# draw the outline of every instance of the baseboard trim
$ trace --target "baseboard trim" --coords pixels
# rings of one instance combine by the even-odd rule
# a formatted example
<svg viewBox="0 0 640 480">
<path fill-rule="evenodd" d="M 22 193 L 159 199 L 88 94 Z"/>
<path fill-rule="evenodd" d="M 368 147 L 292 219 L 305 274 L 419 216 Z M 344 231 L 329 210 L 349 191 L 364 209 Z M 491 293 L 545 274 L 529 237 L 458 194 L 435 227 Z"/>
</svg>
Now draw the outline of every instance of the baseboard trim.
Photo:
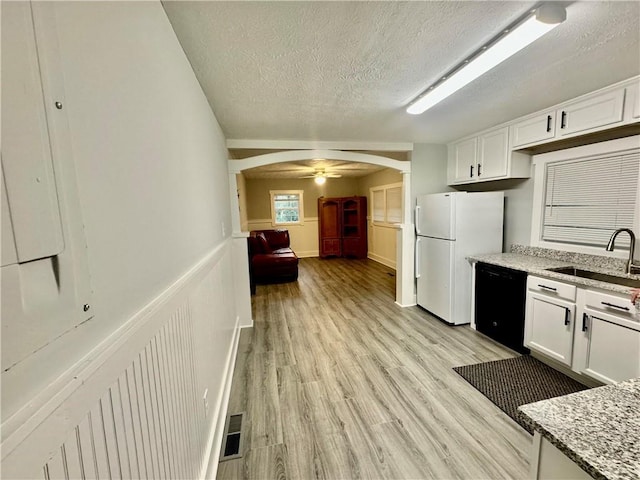
<svg viewBox="0 0 640 480">
<path fill-rule="evenodd" d="M 231 389 L 240 337 L 241 331 L 240 320 L 237 316 L 232 343 L 232 347 L 226 360 L 224 386 L 217 404 L 216 415 L 212 417 L 213 421 L 208 440 L 206 450 L 207 454 L 203 460 L 201 467 L 199 478 L 203 478 L 215 480 L 217 472 L 217 466 L 219 460 L 225 425 L 225 421 L 228 411 Z"/>
<path fill-rule="evenodd" d="M 369 251 L 367 257 L 370 259 L 379 263 L 395 270 L 396 270 L 396 262 L 393 260 L 376 254 Z"/>
<path fill-rule="evenodd" d="M 418 305 L 416 303 L 406 304 L 402 304 L 396 301 L 394 303 L 400 307 L 402 308 L 406 308 L 414 306 Z"/>
<path fill-rule="evenodd" d="M 317 250 L 313 250 L 309 251 L 295 252 L 296 254 L 299 258 L 303 258 L 318 257 L 319 255 L 319 251 Z"/>
</svg>

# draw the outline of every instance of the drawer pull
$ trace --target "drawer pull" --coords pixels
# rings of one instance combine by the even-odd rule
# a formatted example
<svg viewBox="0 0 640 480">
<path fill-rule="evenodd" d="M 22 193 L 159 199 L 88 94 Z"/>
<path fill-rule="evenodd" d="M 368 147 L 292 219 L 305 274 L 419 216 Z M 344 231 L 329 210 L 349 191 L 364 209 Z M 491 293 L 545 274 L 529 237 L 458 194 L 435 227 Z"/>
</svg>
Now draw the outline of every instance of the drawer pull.
<svg viewBox="0 0 640 480">
<path fill-rule="evenodd" d="M 570 310 L 569 308 L 565 308 L 565 319 L 564 324 L 565 326 L 570 324 Z"/>
<path fill-rule="evenodd" d="M 551 115 L 548 115 L 547 118 L 547 125 L 546 130 L 547 132 L 551 132 L 551 123 L 552 119 Z"/>
<path fill-rule="evenodd" d="M 582 328 L 582 332 L 586 332 L 588 328 L 587 321 L 588 323 L 588 315 L 585 313 L 583 313 Z"/>
<path fill-rule="evenodd" d="M 629 312 L 627 311 L 631 310 L 627 307 L 620 306 L 607 302 L 602 302 L 600 303 L 606 306 L 615 308 Z"/>
<path fill-rule="evenodd" d="M 538 284 L 538 287 L 548 290 L 556 292 L 558 290 L 555 288 L 540 284 Z"/>
</svg>

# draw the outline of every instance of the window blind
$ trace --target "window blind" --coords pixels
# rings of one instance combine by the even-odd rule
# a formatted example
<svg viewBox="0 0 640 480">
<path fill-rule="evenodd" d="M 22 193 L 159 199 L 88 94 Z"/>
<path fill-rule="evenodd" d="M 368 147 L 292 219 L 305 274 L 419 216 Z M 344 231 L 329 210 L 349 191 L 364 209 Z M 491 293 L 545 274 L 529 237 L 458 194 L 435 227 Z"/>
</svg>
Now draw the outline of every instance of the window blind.
<svg viewBox="0 0 640 480">
<path fill-rule="evenodd" d="M 386 221 L 389 223 L 401 223 L 402 219 L 402 191 L 401 187 L 394 187 L 386 189 Z"/>
<path fill-rule="evenodd" d="M 605 247 L 612 233 L 619 228 L 633 228 L 635 216 L 638 210 L 637 199 L 638 179 L 640 171 L 640 151 L 619 155 L 603 156 L 585 159 L 562 161 L 547 164 L 545 198 L 545 208 L 543 221 L 542 238 L 547 241 Z M 628 248 L 629 244 L 627 236 L 619 236 L 616 242 L 616 247 Z"/>
<path fill-rule="evenodd" d="M 379 190 L 373 190 L 373 221 L 380 222 L 385 222 L 385 192 L 383 188 Z"/>
</svg>

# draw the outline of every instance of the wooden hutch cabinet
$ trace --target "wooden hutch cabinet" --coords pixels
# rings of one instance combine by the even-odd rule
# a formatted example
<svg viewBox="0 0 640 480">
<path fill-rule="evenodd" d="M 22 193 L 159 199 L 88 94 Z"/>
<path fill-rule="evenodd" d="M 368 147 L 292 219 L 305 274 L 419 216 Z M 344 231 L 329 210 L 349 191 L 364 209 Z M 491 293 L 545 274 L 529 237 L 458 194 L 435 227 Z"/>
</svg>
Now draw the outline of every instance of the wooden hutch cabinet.
<svg viewBox="0 0 640 480">
<path fill-rule="evenodd" d="M 319 241 L 320 257 L 337 256 L 360 258 L 367 258 L 367 225 L 366 221 L 367 207 L 367 198 L 359 196 L 351 197 L 329 198 L 322 197 L 318 198 Z"/>
</svg>

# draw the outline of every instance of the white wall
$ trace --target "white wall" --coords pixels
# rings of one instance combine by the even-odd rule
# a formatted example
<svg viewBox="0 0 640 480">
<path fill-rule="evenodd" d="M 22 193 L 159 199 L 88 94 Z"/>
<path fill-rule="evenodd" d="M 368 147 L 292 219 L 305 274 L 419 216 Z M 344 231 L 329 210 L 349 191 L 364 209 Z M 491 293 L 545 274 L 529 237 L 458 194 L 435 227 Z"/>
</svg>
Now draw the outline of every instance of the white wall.
<svg viewBox="0 0 640 480">
<path fill-rule="evenodd" d="M 415 208 L 416 197 L 420 195 L 450 191 L 453 190 L 447 186 L 447 150 L 446 145 L 434 144 L 414 144 L 414 148 L 411 158 L 412 165 L 411 176 L 411 211 Z"/>
<path fill-rule="evenodd" d="M 474 185 L 466 185 L 461 187 L 461 190 L 468 191 L 504 191 L 505 197 L 503 251 L 509 252 L 512 244 L 530 245 L 531 227 L 533 203 L 533 190 L 534 180 L 532 175 L 532 178 L 526 179 L 518 179 L 479 183 Z"/>
<path fill-rule="evenodd" d="M 463 185 L 456 189 L 462 191 L 505 191 L 505 209 L 503 250 L 508 252 L 511 245 L 515 243 L 529 246 L 530 240 L 533 194 L 533 178 L 478 183 L 474 185 Z M 427 144 L 415 144 L 412 159 L 412 201 L 414 206 L 416 196 L 424 194 L 454 191 L 452 187 L 447 186 L 447 150 L 446 145 Z"/>
<path fill-rule="evenodd" d="M 174 408 L 183 408 L 191 454 L 177 444 L 172 454 L 184 467 L 182 475 L 200 475 L 206 469 L 210 448 L 218 439 L 219 417 L 225 408 L 225 389 L 237 335 L 237 320 L 232 284 L 223 279 L 231 274 L 231 229 L 226 141 L 159 2 L 61 2 L 33 7 L 37 25 L 59 41 L 59 58 L 40 58 L 53 67 L 45 75 L 60 75 L 64 85 L 63 112 L 68 123 L 68 150 L 56 162 L 72 162 L 78 186 L 63 182 L 66 188 L 76 188 L 80 214 L 66 220 L 83 224 L 92 293 L 91 319 L 57 338 L 51 338 L 41 349 L 2 375 L 3 469 L 16 476 L 40 475 L 47 460 L 54 469 L 62 444 L 105 393 L 113 399 L 115 382 L 140 362 L 157 378 L 158 403 L 147 404 L 150 418 L 162 419 L 171 405 L 171 392 L 159 392 L 164 358 L 172 365 L 177 354 L 192 372 L 184 404 L 174 403 Z M 38 48 L 41 56 L 54 56 L 56 49 L 51 42 Z M 114 435 L 134 435 L 125 422 L 121 427 L 116 423 Z M 170 348 L 166 345 L 180 331 L 184 344 Z M 110 451 L 111 457 L 125 461 L 126 452 Z M 203 410 L 202 395 L 208 389 L 208 411 Z M 158 444 L 177 440 L 157 434 Z M 164 436 L 171 434 L 168 422 L 164 427 Z M 156 464 L 156 476 L 166 467 Z M 16 321 L 3 316 L 2 323 Z M 45 98 L 45 102 L 53 102 L 59 98 Z"/>
</svg>

